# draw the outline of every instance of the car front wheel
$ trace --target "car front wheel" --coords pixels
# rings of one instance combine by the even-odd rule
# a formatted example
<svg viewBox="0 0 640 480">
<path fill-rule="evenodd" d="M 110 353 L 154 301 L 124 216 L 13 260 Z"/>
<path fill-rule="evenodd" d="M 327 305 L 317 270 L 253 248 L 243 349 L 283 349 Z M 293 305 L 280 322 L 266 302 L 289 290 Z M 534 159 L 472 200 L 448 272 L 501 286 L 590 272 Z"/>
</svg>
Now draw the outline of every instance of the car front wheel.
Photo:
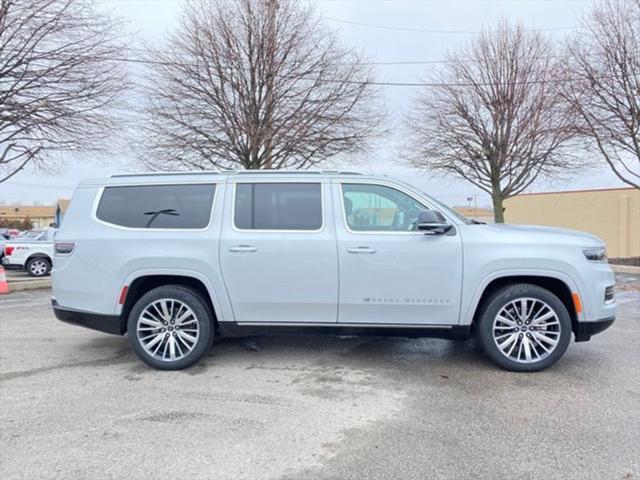
<svg viewBox="0 0 640 480">
<path fill-rule="evenodd" d="M 539 286 L 526 284 L 518 284 L 505 287 L 493 294 L 484 307 L 481 313 L 478 326 L 478 339 L 486 354 L 501 367 L 511 371 L 530 372 L 542 370 L 554 364 L 566 352 L 571 336 L 571 322 L 568 311 L 560 299 L 551 292 Z"/>
<path fill-rule="evenodd" d="M 213 337 L 212 321 L 208 306 L 200 294 L 193 290 L 179 285 L 168 285 L 156 288 L 143 295 L 135 304 L 129 315 L 127 327 L 127 334 L 129 341 L 139 358 L 152 367 L 164 370 L 177 370 L 187 368 L 199 361 L 207 352 L 212 343 Z"/>
</svg>

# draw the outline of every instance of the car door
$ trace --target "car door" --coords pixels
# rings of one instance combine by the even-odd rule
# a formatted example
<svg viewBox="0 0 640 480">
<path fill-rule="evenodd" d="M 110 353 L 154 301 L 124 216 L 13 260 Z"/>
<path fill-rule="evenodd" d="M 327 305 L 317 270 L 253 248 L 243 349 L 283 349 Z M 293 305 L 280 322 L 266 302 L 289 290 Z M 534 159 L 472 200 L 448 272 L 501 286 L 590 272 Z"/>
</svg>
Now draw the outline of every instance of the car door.
<svg viewBox="0 0 640 480">
<path fill-rule="evenodd" d="M 231 181 L 227 194 L 227 204 L 221 237 L 220 249 L 221 269 L 236 321 L 242 323 L 337 323 L 338 265 L 334 225 L 331 206 L 330 183 L 302 180 L 246 180 Z"/>
<path fill-rule="evenodd" d="M 462 275 L 462 246 L 459 234 L 454 227 L 447 235 L 429 235 L 415 230 L 419 212 L 430 208 L 427 204 L 394 184 L 345 180 L 334 183 L 333 188 L 340 277 L 339 308 L 339 323 L 389 325 L 452 325 L 458 322 Z"/>
</svg>

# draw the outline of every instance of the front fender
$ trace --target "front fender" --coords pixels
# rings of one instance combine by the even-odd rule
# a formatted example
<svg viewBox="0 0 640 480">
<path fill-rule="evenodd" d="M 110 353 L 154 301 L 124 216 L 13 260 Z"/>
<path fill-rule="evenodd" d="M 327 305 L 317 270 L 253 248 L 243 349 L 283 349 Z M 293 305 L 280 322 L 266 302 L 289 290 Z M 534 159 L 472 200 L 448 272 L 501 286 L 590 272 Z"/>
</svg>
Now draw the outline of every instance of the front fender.
<svg viewBox="0 0 640 480">
<path fill-rule="evenodd" d="M 474 315 L 478 307 L 483 294 L 490 283 L 498 279 L 511 277 L 530 276 L 552 278 L 561 281 L 566 284 L 572 293 L 578 293 L 582 299 L 583 297 L 577 282 L 567 273 L 551 269 L 523 268 L 507 268 L 494 271 L 484 276 L 475 289 L 466 299 L 461 310 L 461 318 L 459 323 L 462 325 L 468 325 L 472 323 Z M 577 314 L 578 321 L 582 321 L 585 313 L 583 312 Z"/>
</svg>

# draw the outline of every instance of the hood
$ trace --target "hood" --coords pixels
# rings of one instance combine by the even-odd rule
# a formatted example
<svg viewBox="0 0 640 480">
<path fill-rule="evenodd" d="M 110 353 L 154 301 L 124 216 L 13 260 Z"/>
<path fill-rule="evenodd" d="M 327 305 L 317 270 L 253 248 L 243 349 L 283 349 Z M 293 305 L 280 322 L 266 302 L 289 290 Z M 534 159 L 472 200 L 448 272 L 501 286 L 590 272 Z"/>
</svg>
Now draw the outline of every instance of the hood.
<svg viewBox="0 0 640 480">
<path fill-rule="evenodd" d="M 561 243 L 569 243 L 587 247 L 596 247 L 605 246 L 605 242 L 595 235 L 581 231 L 562 228 L 532 225 L 494 224 L 489 224 L 482 226 L 487 230 L 498 235 L 512 235 L 520 237 L 526 236 L 530 240 L 535 240 L 538 236 L 541 242 L 555 241 Z"/>
</svg>

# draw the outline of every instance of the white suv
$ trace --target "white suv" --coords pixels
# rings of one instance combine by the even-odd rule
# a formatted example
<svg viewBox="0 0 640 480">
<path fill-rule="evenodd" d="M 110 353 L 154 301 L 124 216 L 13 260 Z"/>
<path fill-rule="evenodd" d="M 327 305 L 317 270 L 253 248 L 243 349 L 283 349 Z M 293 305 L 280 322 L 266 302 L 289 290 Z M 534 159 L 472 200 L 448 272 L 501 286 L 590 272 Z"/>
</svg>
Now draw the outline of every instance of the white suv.
<svg viewBox="0 0 640 480">
<path fill-rule="evenodd" d="M 115 334 L 126 334 L 134 350 L 145 363 L 164 370 L 189 367 L 205 355 L 215 336 L 275 332 L 311 332 L 465 339 L 476 335 L 486 354 L 503 368 L 516 371 L 537 371 L 552 365 L 564 354 L 573 331 L 576 341 L 584 341 L 610 326 L 615 319 L 614 276 L 606 260 L 604 243 L 596 237 L 581 232 L 541 227 L 480 224 L 469 220 L 409 185 L 388 178 L 341 172 L 242 172 L 117 175 L 104 179 L 83 181 L 77 188 L 57 236 L 53 274 L 53 308 L 58 319 Z"/>
</svg>

